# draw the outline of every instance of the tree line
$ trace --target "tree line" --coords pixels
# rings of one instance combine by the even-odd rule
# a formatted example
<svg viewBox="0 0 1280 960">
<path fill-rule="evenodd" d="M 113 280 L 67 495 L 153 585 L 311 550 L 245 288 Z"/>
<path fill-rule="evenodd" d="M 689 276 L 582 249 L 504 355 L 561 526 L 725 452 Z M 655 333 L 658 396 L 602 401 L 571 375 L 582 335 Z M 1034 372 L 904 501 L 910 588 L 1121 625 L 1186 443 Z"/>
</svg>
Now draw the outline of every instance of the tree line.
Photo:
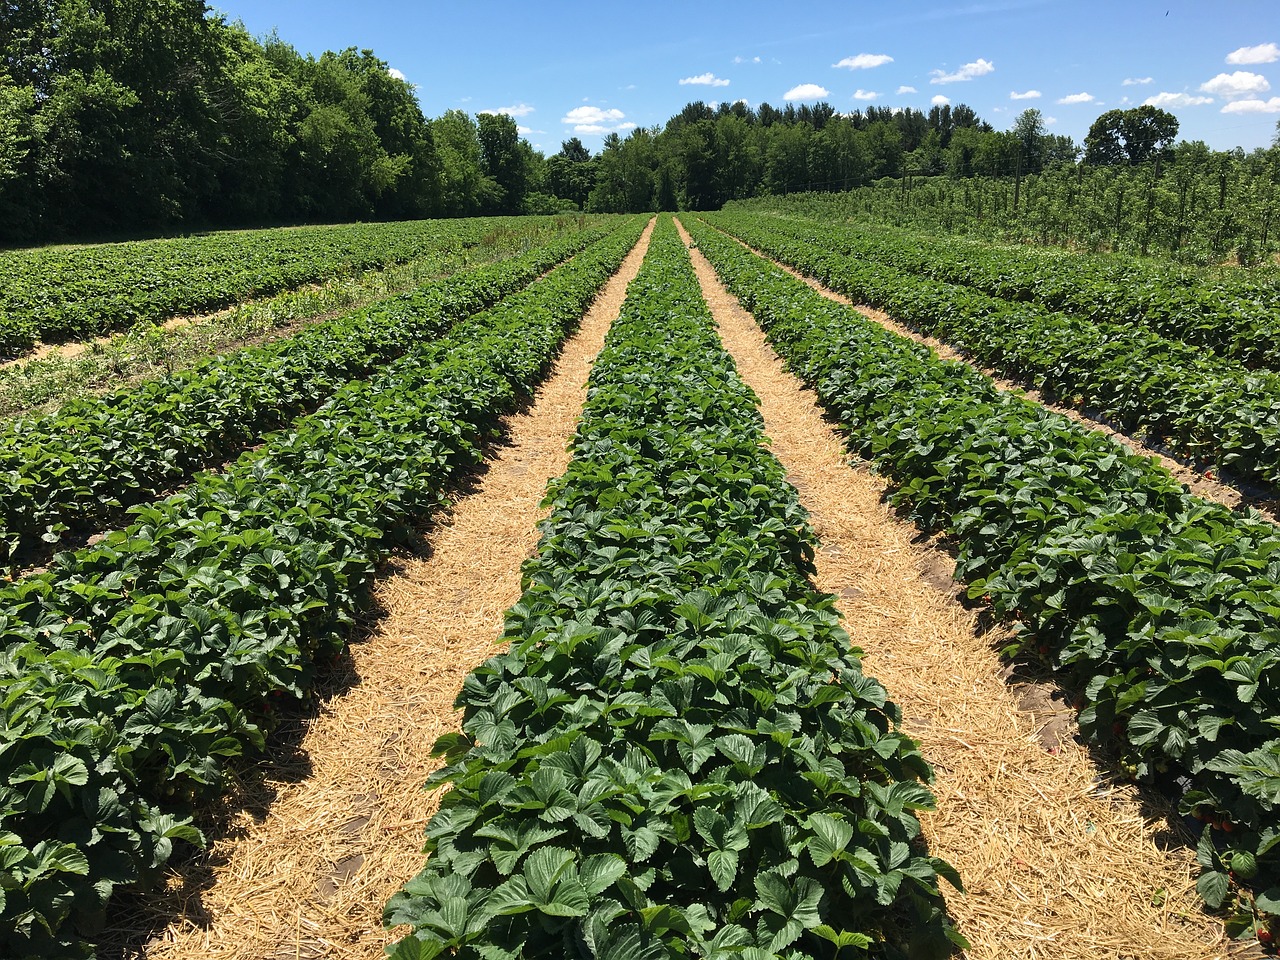
<svg viewBox="0 0 1280 960">
<path fill-rule="evenodd" d="M 1025 110 L 1008 130 L 997 130 L 965 104 L 935 106 L 928 111 L 873 106 L 842 115 L 829 104 L 689 103 L 662 126 L 609 135 L 595 157 L 574 137 L 549 157 L 532 148 L 509 116 L 451 110 L 434 119 L 424 116 L 411 86 L 371 51 L 353 49 L 306 57 L 278 37 L 255 38 L 199 0 L 0 0 L 0 242 L 13 243 L 225 226 L 586 210 L 606 212 L 717 208 L 727 202 L 765 195 L 869 189 L 867 210 L 923 210 L 936 195 L 934 222 L 1037 211 L 1034 231 L 1070 235 L 1081 196 L 1089 200 L 1088 242 L 1097 245 L 1110 237 L 1177 248 L 1212 206 L 1213 178 L 1220 184 L 1215 250 L 1236 236 L 1233 198 L 1249 198 L 1261 248 L 1269 248 L 1278 148 L 1253 153 L 1209 151 L 1202 143 L 1176 144 L 1177 118 L 1152 106 L 1110 111 L 1097 118 L 1083 144 L 1048 132 L 1039 110 Z"/>
<path fill-rule="evenodd" d="M 533 149 L 521 141 L 512 118 L 451 112 L 428 123 L 411 87 L 368 49 L 304 56 L 276 36 L 255 40 L 240 23 L 229 23 L 200 0 L 1 0 L 0 5 L 0 242 L 165 230 L 188 226 L 387 219 L 520 212 L 528 189 L 523 175 Z"/>
</svg>

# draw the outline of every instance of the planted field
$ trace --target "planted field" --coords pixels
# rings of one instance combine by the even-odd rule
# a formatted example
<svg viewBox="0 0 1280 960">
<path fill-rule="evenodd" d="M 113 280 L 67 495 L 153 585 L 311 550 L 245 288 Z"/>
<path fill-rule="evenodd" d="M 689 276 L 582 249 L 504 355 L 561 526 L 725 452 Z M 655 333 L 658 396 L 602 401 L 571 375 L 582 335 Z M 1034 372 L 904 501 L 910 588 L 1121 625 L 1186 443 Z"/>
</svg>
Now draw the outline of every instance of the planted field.
<svg viewBox="0 0 1280 960">
<path fill-rule="evenodd" d="M 474 270 L 307 328 L 295 336 L 231 354 L 216 356 L 196 367 L 109 394 L 72 401 L 50 416 L 15 421 L 0 430 L 0 469 L 5 470 L 4 495 L 0 500 L 0 533 L 5 545 L 4 557 L 10 568 L 39 559 L 64 538 L 92 533 L 126 507 L 148 501 L 186 481 L 194 471 L 226 461 L 270 431 L 319 406 L 346 382 L 367 378 L 425 340 L 441 336 L 457 321 L 497 302 L 605 233 L 604 229 L 563 235 L 517 257 Z"/>
<path fill-rule="evenodd" d="M 1018 248 L 890 228 L 843 222 L 838 199 L 788 202 L 775 198 L 737 206 L 785 216 L 769 220 L 792 235 L 819 232 L 829 251 L 891 266 L 897 270 L 972 288 L 1004 300 L 1033 304 L 1103 323 L 1124 323 L 1147 327 L 1162 336 L 1202 346 L 1221 356 L 1236 358 L 1251 367 L 1280 368 L 1280 287 L 1273 272 L 1195 269 L 1164 263 L 1117 257 L 1089 257 L 1046 248 Z"/>
<path fill-rule="evenodd" d="M 101 453 L 101 489 L 132 498 L 131 523 L 0 589 L 4 703 L 0 954 L 86 957 L 101 938 L 123 956 L 318 957 L 509 957 L 876 957 L 946 955 L 968 940 L 971 957 L 1224 957 L 1220 927 L 1265 940 L 1280 903 L 1275 664 L 1280 533 L 1256 516 L 1194 498 L 1156 465 L 839 306 L 702 220 L 684 218 L 699 252 L 694 264 L 669 217 L 660 219 L 613 327 L 593 308 L 585 332 L 604 349 L 572 342 L 574 371 L 538 393 L 564 341 L 634 246 L 646 217 L 565 238 L 244 354 L 242 380 L 179 375 L 135 402 L 146 412 L 191 384 L 190 410 L 216 411 L 213 453 L 169 475 L 119 472 L 127 457 Z M 1030 717 L 997 663 L 1000 650 L 1040 680 L 1056 733 Z M 918 542 L 921 531 L 951 548 L 969 603 Z M 108 429 L 53 420 L 28 452 Z M 414 797 L 436 735 L 443 795 Z M 218 826 L 228 791 L 263 809 Z M 815 394 L 856 459 L 879 474 L 849 465 L 813 403 Z M 536 497 L 558 471 L 531 560 Z M 803 395 L 767 354 L 763 334 L 814 395 Z M 273 755 L 260 802 L 248 771 Z M 458 496 L 454 525 L 420 530 Z M 271 754 L 283 734 L 297 737 L 302 755 Z M 55 519 L 19 540 L 63 533 Z"/>
<path fill-rule="evenodd" d="M 898 713 L 879 684 L 863 675 L 831 602 L 811 588 L 813 537 L 780 465 L 763 450 L 759 412 L 715 338 L 686 254 L 669 223 L 663 223 L 595 370 L 570 469 L 551 489 L 552 515 L 504 634 L 512 650 L 477 669 L 462 688 L 463 732 L 442 742 L 451 762 L 432 782 L 454 785 L 428 828 L 428 866 L 389 907 L 389 920 L 415 928 L 395 956 L 488 955 L 564 956 L 582 941 L 595 956 L 740 953 L 809 956 L 850 948 L 939 949 L 950 934 L 936 885 L 953 871 L 921 848 L 915 810 L 930 808 L 929 769 L 913 743 L 897 731 Z"/>
<path fill-rule="evenodd" d="M 894 480 L 893 503 L 927 530 L 943 533 L 957 550 L 956 576 L 970 583 L 969 594 L 1020 627 L 1008 650 L 1044 659 L 1076 694 L 1082 735 L 1118 752 L 1135 776 L 1160 782 L 1178 796 L 1181 811 L 1205 823 L 1200 834 L 1201 894 L 1216 908 L 1236 895 L 1235 883 L 1255 891 L 1240 896 L 1264 916 L 1280 912 L 1280 865 L 1273 854 L 1280 834 L 1273 770 L 1280 752 L 1272 719 L 1278 712 L 1271 678 L 1276 657 L 1279 534 L 1273 525 L 1191 496 L 1163 470 L 1095 433 L 991 386 L 989 381 L 960 364 L 938 361 L 926 349 L 888 333 L 850 309 L 832 303 L 713 230 L 701 226 L 694 234 L 733 290 L 763 324 L 781 353 L 846 429 L 851 447 Z"/>
<path fill-rule="evenodd" d="M 98 337 L 46 344 L 19 359 L 0 363 L 0 417 L 30 416 L 53 412 L 62 403 L 91 394 L 100 394 L 190 368 L 217 353 L 228 352 L 288 336 L 305 327 L 457 274 L 531 251 L 552 237 L 589 228 L 581 220 L 565 218 L 528 218 L 488 232 L 469 245 L 445 244 L 404 261 L 351 271 L 266 296 L 238 302 L 216 311 L 138 322 L 122 330 Z M 592 219 L 590 230 L 604 221 Z"/>
<path fill-rule="evenodd" d="M 1240 362 L 1216 356 L 1181 340 L 1169 339 L 1128 323 L 1098 322 L 1028 304 L 999 299 L 965 286 L 921 278 L 887 263 L 834 252 L 840 245 L 826 226 L 783 224 L 775 218 L 717 214 L 709 221 L 857 301 L 879 307 L 906 325 L 936 336 L 1014 380 L 1028 383 L 1069 405 L 1079 407 L 1204 468 L 1215 468 L 1240 481 L 1266 484 L 1272 492 L 1280 482 L 1280 373 L 1250 369 Z"/>
<path fill-rule="evenodd" d="M 358 224 L 220 233 L 173 239 L 0 252 L 0 359 L 18 356 L 38 341 L 84 339 L 139 323 L 208 310 L 341 274 L 406 261 L 427 254 L 475 246 L 487 233 L 520 227 L 520 219 L 492 218 L 461 221 L 414 221 L 395 224 Z"/>
<path fill-rule="evenodd" d="M 930 849 L 954 865 L 965 880 L 965 895 L 947 894 L 948 910 L 971 943 L 969 958 L 1143 956 L 1183 959 L 1220 956 L 1219 920 L 1201 913 L 1194 888 L 1196 869 L 1190 850 L 1170 851 L 1162 841 L 1162 824 L 1138 807 L 1134 789 L 1107 777 L 1073 735 L 1067 706 L 1046 695 L 1050 689 L 1018 671 L 1012 678 L 998 651 L 1009 630 L 984 624 L 986 610 L 957 603 L 951 556 L 921 541 L 918 527 L 897 517 L 885 499 L 885 479 L 862 464 L 850 465 L 844 437 L 769 345 L 759 325 L 725 289 L 700 251 L 693 250 L 702 288 L 742 376 L 760 396 L 770 446 L 799 490 L 819 539 L 816 584 L 834 595 L 866 656 L 867 668 L 885 684 L 904 711 L 904 727 L 934 766 L 937 809 L 920 815 Z"/>
<path fill-rule="evenodd" d="M 61 555 L 48 572 L 17 582 L 5 592 L 3 676 L 7 735 L 7 791 L 3 794 L 7 868 L 0 943 L 14 956 L 68 954 L 101 923 L 113 888 L 154 879 L 177 840 L 200 838 L 185 810 L 222 790 L 225 761 L 260 748 L 280 696 L 306 697 L 318 666 L 340 654 L 346 629 L 365 599 L 377 558 L 403 529 L 440 507 L 448 479 L 474 460 L 494 421 L 540 378 L 561 339 L 635 240 L 640 224 L 634 220 L 505 304 L 461 324 L 446 337 L 415 346 L 368 381 L 352 382 L 319 409 L 218 474 L 202 474 L 185 492 L 138 511 L 136 523 L 87 549 Z"/>
</svg>

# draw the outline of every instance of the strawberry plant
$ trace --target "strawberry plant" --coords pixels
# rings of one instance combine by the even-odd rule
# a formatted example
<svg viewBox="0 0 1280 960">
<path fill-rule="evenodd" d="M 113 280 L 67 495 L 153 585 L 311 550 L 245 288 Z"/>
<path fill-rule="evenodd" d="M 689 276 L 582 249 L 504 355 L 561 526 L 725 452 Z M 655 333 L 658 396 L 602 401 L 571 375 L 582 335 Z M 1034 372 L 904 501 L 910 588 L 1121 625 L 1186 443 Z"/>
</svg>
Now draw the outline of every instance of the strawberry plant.
<svg viewBox="0 0 1280 960">
<path fill-rule="evenodd" d="M 1211 907 L 1238 907 L 1249 923 L 1280 913 L 1280 689 L 1275 682 L 1275 645 L 1280 636 L 1280 531 L 1249 510 L 1235 512 L 1192 496 L 1152 460 L 1131 455 L 1112 440 L 996 387 L 964 364 L 940 361 L 924 347 L 894 335 L 849 308 L 833 303 L 705 225 L 692 222 L 691 231 L 726 283 L 763 324 L 775 346 L 844 427 L 851 450 L 875 463 L 893 484 L 892 502 L 927 530 L 947 534 L 957 553 L 957 576 L 1019 630 L 1007 653 L 1039 652 L 1082 697 L 1079 719 L 1083 736 L 1119 753 L 1122 765 L 1177 795 L 1183 810 L 1204 820 L 1199 891 Z"/>
<path fill-rule="evenodd" d="M 1026 303 L 1011 303 L 963 286 L 924 279 L 916 274 L 831 250 L 838 245 L 816 224 L 801 239 L 763 218 L 728 217 L 719 213 L 713 220 L 760 248 L 860 302 L 882 308 L 899 321 L 941 339 L 1003 375 L 1045 391 L 1055 399 L 1115 422 L 1119 428 L 1165 446 L 1174 454 L 1195 462 L 1216 464 L 1233 477 L 1277 485 L 1280 478 L 1280 373 L 1249 369 L 1237 361 L 1216 357 L 1198 348 L 1129 324 L 1087 320 Z"/>
<path fill-rule="evenodd" d="M 635 219 L 506 302 L 460 323 L 446 337 L 416 345 L 369 380 L 342 386 L 327 403 L 218 473 L 200 474 L 186 491 L 135 510 L 135 522 L 88 548 L 58 555 L 48 571 L 0 589 L 0 775 L 0 953 L 7 957 L 87 956 L 113 889 L 154 879 L 177 842 L 200 841 L 191 819 L 192 803 L 218 798 L 227 765 L 257 749 L 272 725 L 271 696 L 281 691 L 305 698 L 317 670 L 340 650 L 385 548 L 442 504 L 447 483 L 478 460 L 480 444 L 547 369 L 559 344 L 638 236 L 642 223 Z"/>
<path fill-rule="evenodd" d="M 950 866 L 926 854 L 914 811 L 931 808 L 930 770 L 915 744 L 898 729 L 899 713 L 879 684 L 863 674 L 829 597 L 811 587 L 814 534 L 781 465 L 767 453 L 756 400 L 717 341 L 689 260 L 669 220 L 663 219 L 592 375 L 589 400 L 573 444 L 574 460 L 547 495 L 552 508 L 536 558 L 525 567 L 525 593 L 506 618 L 508 652 L 481 665 L 463 683 L 463 732 L 442 737 L 436 748 L 449 762 L 431 781 L 452 786 L 427 828 L 427 867 L 388 904 L 387 921 L 413 929 L 391 952 L 397 960 L 442 956 L 465 958 L 743 956 L 756 957 L 941 956 L 964 942 L 945 919 L 938 877 L 959 882 Z"/>
<path fill-rule="evenodd" d="M 88 338 L 143 322 L 157 322 L 176 315 L 202 312 L 342 274 L 404 262 L 445 247 L 472 248 L 494 229 L 517 229 L 544 221 L 540 218 L 475 218 L 467 220 L 412 221 L 226 232 L 156 240 L 0 252 L 0 359 L 18 356 L 40 338 L 46 342 Z"/>
<path fill-rule="evenodd" d="M 305 329 L 292 337 L 211 359 L 188 370 L 99 397 L 76 399 L 51 416 L 16 421 L 0 430 L 0 553 L 12 568 L 47 558 L 69 530 L 83 535 L 122 517 L 124 508 L 147 501 L 184 483 L 197 470 L 228 460 L 264 434 L 317 407 L 346 382 L 369 377 L 421 340 L 439 336 L 458 320 L 496 303 L 603 234 L 603 230 L 565 234 L 510 260 L 458 275 Z"/>
</svg>

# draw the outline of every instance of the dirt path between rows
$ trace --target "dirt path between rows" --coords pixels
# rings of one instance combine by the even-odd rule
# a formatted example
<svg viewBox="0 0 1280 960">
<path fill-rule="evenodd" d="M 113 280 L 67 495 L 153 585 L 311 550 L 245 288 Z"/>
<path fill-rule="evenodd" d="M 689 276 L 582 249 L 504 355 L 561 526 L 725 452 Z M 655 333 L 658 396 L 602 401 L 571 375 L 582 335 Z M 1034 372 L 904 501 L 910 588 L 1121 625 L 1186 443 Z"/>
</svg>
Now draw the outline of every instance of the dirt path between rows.
<svg viewBox="0 0 1280 960">
<path fill-rule="evenodd" d="M 751 252 L 801 281 L 826 298 L 850 307 L 897 335 L 929 347 L 942 359 L 963 363 L 990 379 L 998 389 L 1018 395 L 1091 429 L 1102 433 L 1141 456 L 1154 458 L 1193 494 L 1233 509 L 1243 504 L 1253 507 L 1272 523 L 1280 524 L 1280 499 L 1268 491 L 1251 491 L 1213 479 L 1122 431 L 1109 422 L 1097 419 L 1078 409 L 1049 401 L 1037 390 L 1003 377 L 997 372 L 954 348 L 946 342 L 897 321 L 884 311 L 852 300 L 799 271 L 744 243 Z"/>
<path fill-rule="evenodd" d="M 882 500 L 887 485 L 863 465 L 851 465 L 839 436 L 823 418 L 813 393 L 787 372 L 754 321 L 719 283 L 706 259 L 695 249 L 693 259 L 705 295 L 742 377 L 759 394 L 771 447 L 799 491 L 822 544 L 817 557 L 819 587 L 836 595 L 855 643 L 865 651 L 867 673 L 884 683 L 936 771 L 937 812 L 922 817 L 931 852 L 958 867 L 968 893 L 948 892 L 947 903 L 961 931 L 970 939 L 972 960 L 1097 960 L 1103 958 L 1182 960 L 1226 957 L 1220 922 L 1204 914 L 1194 891 L 1194 858 L 1187 848 L 1161 849 L 1161 823 L 1148 821 L 1133 787 L 1112 784 L 1071 735 L 1070 713 L 1042 687 L 1010 687 L 991 633 L 981 634 L 974 615 L 957 601 L 948 556 L 921 544 L 915 526 L 897 519 Z"/>
<path fill-rule="evenodd" d="M 546 484 L 568 467 L 567 447 L 585 402 L 587 375 L 647 250 L 652 224 L 595 302 L 529 409 L 507 421 L 507 443 L 497 451 L 474 492 L 456 502 L 450 519 L 433 532 L 419 557 L 405 557 L 396 573 L 377 584 L 376 601 L 385 612 L 371 638 L 350 648 L 357 680 L 349 690 L 326 703 L 306 731 L 300 748 L 310 768 L 304 777 L 273 783 L 277 796 L 260 822 L 244 822 L 238 835 L 217 844 L 211 854 L 216 880 L 179 919 L 135 956 L 162 958 L 241 960 L 303 960 L 320 957 L 377 960 L 392 938 L 381 926 L 385 901 L 423 867 L 422 831 L 436 804 L 420 787 L 437 763 L 428 753 L 439 735 L 458 728 L 453 702 L 468 671 L 493 654 L 505 611 L 520 597 L 520 564 L 535 551 Z"/>
</svg>

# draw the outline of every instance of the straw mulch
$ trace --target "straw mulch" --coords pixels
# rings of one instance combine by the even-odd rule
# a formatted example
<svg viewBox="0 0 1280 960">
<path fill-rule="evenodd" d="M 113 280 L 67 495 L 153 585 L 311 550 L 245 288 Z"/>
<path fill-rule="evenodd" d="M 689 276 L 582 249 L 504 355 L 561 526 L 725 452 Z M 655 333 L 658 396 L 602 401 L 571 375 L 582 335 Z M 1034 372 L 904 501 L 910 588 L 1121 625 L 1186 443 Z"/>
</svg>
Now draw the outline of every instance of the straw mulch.
<svg viewBox="0 0 1280 960">
<path fill-rule="evenodd" d="M 957 866 L 968 892 L 947 892 L 948 908 L 972 946 L 969 958 L 1092 960 L 1099 958 L 1206 958 L 1227 956 L 1220 923 L 1203 912 L 1194 891 L 1194 859 L 1187 847 L 1163 843 L 1164 822 L 1144 815 L 1143 799 L 1132 786 L 1114 784 L 1072 737 L 1072 717 L 1046 684 L 1011 686 L 995 650 L 1001 637 L 978 630 L 975 615 L 959 603 L 948 557 L 921 542 L 917 528 L 896 518 L 882 500 L 886 484 L 863 466 L 851 466 L 839 438 L 820 413 L 813 394 L 787 373 L 752 319 L 720 285 L 702 255 L 694 250 L 695 266 L 725 342 L 745 379 L 759 395 L 773 449 L 799 490 L 823 545 L 818 555 L 818 587 L 836 594 L 855 643 L 866 651 L 865 670 L 885 684 L 936 771 L 937 812 L 922 817 L 932 852 Z"/>
<path fill-rule="evenodd" d="M 536 528 L 547 483 L 568 466 L 567 446 L 584 404 L 586 377 L 648 246 L 648 231 L 594 304 L 529 410 L 508 420 L 508 443 L 496 452 L 474 493 L 457 500 L 449 520 L 434 531 L 418 557 L 401 557 L 398 572 L 377 584 L 376 599 L 385 612 L 367 640 L 352 646 L 354 685 L 327 702 L 307 727 L 300 749 L 303 770 L 275 769 L 274 802 L 255 819 L 247 813 L 207 857 L 212 878 L 166 930 L 132 955 L 152 958 L 250 960 L 300 960 L 307 957 L 376 959 L 395 937 L 383 930 L 382 912 L 388 898 L 423 867 L 422 831 L 436 804 L 420 787 L 436 763 L 428 754 L 438 736 L 458 727 L 454 700 L 467 672 L 494 653 L 504 611 L 520 597 L 520 565 L 536 549 Z"/>
</svg>

